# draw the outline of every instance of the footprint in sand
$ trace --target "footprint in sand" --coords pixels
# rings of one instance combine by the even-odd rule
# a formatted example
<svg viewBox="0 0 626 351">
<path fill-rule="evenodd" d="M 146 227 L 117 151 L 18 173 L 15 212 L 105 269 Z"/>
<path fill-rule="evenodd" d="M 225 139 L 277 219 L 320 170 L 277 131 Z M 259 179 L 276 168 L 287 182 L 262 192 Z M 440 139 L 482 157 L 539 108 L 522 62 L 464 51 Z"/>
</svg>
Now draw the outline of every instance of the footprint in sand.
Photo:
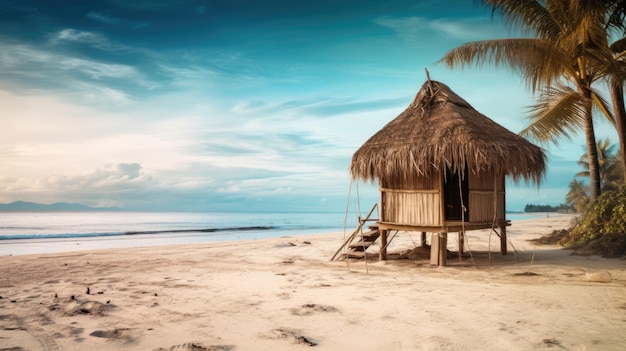
<svg viewBox="0 0 626 351">
<path fill-rule="evenodd" d="M 302 344 L 310 346 L 315 346 L 319 344 L 309 337 L 303 336 L 299 330 L 285 328 L 279 328 L 272 330 L 273 334 L 274 334 L 276 339 L 291 339 L 294 343 L 298 344 Z"/>
<path fill-rule="evenodd" d="M 306 304 L 299 307 L 291 309 L 291 313 L 295 315 L 302 316 L 310 315 L 316 312 L 338 312 L 338 309 L 332 306 L 324 305 L 310 304 Z"/>
<path fill-rule="evenodd" d="M 120 340 L 127 342 L 133 341 L 136 332 L 129 328 L 116 328 L 112 330 L 97 330 L 89 334 L 91 336 L 101 338 Z"/>
</svg>

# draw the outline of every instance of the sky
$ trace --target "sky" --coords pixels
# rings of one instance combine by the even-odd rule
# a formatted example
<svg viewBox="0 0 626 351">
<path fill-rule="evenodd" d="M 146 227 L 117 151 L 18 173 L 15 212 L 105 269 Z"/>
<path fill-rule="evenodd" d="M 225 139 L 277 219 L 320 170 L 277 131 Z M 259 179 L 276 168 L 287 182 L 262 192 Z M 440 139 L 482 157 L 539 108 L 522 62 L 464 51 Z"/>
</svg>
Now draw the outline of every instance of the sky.
<svg viewBox="0 0 626 351">
<path fill-rule="evenodd" d="M 506 69 L 481 68 L 451 69 L 437 62 L 447 51 L 467 42 L 516 36 L 487 8 L 474 5 L 474 1 L 334 0 L 301 1 L 281 0 L 132 0 L 57 1 L 0 0 L 0 204 L 21 200 L 41 203 L 72 202 L 97 207 L 115 206 L 130 210 L 197 211 L 342 211 L 350 205 L 369 209 L 378 199 L 377 184 L 351 182 L 348 170 L 352 154 L 370 137 L 409 106 L 430 71 L 430 78 L 444 83 L 483 114 L 516 133 L 523 129 L 533 96 L 516 73 Z M 507 184 L 507 210 L 522 210 L 527 203 L 555 205 L 563 203 L 569 182 L 580 169 L 576 162 L 585 149 L 583 133 L 555 145 L 544 145 L 549 155 L 548 173 L 542 185 Z M 617 140 L 610 124 L 598 122 L 598 138 Z"/>
</svg>

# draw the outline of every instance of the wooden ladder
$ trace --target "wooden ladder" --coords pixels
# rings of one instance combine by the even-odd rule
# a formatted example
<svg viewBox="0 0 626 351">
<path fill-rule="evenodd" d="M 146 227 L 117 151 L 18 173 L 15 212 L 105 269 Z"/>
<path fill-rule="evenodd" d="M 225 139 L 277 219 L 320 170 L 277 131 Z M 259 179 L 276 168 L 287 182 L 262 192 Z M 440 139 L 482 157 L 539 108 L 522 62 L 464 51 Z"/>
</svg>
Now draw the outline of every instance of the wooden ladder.
<svg viewBox="0 0 626 351">
<path fill-rule="evenodd" d="M 366 222 L 371 221 L 377 221 L 374 219 L 370 219 L 371 216 L 376 209 L 378 205 L 375 204 L 364 219 L 359 218 L 359 224 L 352 234 L 350 235 L 332 257 L 331 261 L 338 259 L 345 259 L 346 257 L 357 258 L 361 258 L 365 256 L 365 252 L 369 246 L 370 246 L 377 240 L 380 235 L 380 231 L 377 225 L 368 226 L 368 231 L 363 233 L 363 227 Z M 347 246 L 348 248 L 347 252 L 346 252 L 341 255 L 338 254 Z M 358 238 L 360 240 L 355 242 Z"/>
<path fill-rule="evenodd" d="M 348 251 L 341 256 L 342 259 L 349 258 L 362 258 L 365 256 L 365 252 L 370 246 L 374 244 L 376 240 L 380 237 L 380 231 L 378 226 L 370 226 L 369 231 L 362 233 L 360 238 L 361 240 L 353 242 L 348 245 Z"/>
</svg>

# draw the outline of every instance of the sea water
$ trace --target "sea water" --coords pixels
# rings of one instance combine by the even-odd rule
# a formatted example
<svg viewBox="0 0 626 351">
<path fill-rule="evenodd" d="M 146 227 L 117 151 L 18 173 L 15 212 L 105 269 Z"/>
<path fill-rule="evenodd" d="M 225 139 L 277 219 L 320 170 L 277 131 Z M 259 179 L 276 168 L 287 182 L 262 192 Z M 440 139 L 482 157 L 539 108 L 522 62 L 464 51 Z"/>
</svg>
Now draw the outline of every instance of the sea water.
<svg viewBox="0 0 626 351">
<path fill-rule="evenodd" d="M 253 212 L 226 212 L 220 213 L 188 212 L 41 212 L 0 212 L 0 256 L 64 252 L 95 249 L 202 243 L 207 242 L 239 240 L 247 240 L 293 236 L 317 233 L 336 233 L 353 232 L 358 222 L 358 216 L 354 213 L 326 212 L 287 212 L 275 213 Z M 545 217 L 546 213 L 528 214 L 507 214 L 508 219 L 514 220 L 531 219 Z"/>
<path fill-rule="evenodd" d="M 198 243 L 215 241 L 246 240 L 342 231 L 347 217 L 345 213 L 332 212 L 240 213 L 172 212 L 43 212 L 0 212 L 0 256 L 25 254 L 62 252 L 93 249 L 182 244 Z M 353 218 L 348 225 L 352 229 L 356 222 Z"/>
</svg>

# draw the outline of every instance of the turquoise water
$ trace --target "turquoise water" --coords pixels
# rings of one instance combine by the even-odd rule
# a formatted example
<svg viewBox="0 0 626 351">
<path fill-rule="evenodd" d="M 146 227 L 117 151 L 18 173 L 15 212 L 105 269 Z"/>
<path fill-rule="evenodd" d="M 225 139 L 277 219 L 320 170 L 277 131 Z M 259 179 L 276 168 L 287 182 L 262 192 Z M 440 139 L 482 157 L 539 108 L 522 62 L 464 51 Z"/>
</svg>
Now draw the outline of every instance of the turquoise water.
<svg viewBox="0 0 626 351">
<path fill-rule="evenodd" d="M 172 212 L 0 212 L 0 256 L 75 251 L 80 250 L 197 243 L 236 240 L 249 240 L 318 233 L 343 232 L 346 220 L 345 230 L 350 232 L 356 227 L 357 215 L 333 212 L 235 213 Z M 545 218 L 547 213 L 513 213 L 506 216 L 512 221 Z"/>
<path fill-rule="evenodd" d="M 25 254 L 63 252 L 92 249 L 198 243 L 215 241 L 248 240 L 317 233 L 343 232 L 345 213 L 212 213 L 190 212 L 0 212 L 0 256 Z M 357 215 L 350 215 L 348 228 L 354 228 Z"/>
</svg>

